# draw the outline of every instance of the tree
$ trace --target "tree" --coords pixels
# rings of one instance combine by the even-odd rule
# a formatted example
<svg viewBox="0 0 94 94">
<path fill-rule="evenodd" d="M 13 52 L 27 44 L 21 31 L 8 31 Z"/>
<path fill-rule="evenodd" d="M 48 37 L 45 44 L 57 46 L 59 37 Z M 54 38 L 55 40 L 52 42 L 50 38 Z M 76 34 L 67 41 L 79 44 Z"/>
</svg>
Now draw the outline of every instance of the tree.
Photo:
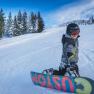
<svg viewBox="0 0 94 94">
<path fill-rule="evenodd" d="M 32 32 L 35 32 L 36 30 L 36 16 L 32 11 L 31 16 L 31 23 L 33 30 L 32 28 Z"/>
<path fill-rule="evenodd" d="M 18 29 L 19 25 L 18 27 L 17 18 L 18 17 L 14 16 L 13 27 L 13 35 L 16 36 L 20 35 L 20 33 Z"/>
<path fill-rule="evenodd" d="M 0 39 L 4 33 L 4 23 L 5 25 L 4 20 L 4 14 L 2 8 L 0 11 Z"/>
<path fill-rule="evenodd" d="M 22 22 L 23 27 L 22 30 L 22 34 L 26 34 L 27 32 L 27 13 L 25 12 L 23 13 Z"/>
<path fill-rule="evenodd" d="M 17 26 L 18 32 L 18 34 L 21 35 L 23 30 L 23 26 L 22 19 L 22 14 L 20 10 L 19 11 L 17 16 L 17 20 L 18 28 Z"/>
<path fill-rule="evenodd" d="M 28 33 L 32 33 L 33 29 L 33 27 L 31 21 L 31 14 L 28 19 L 27 25 L 28 29 L 27 33 L 28 31 Z"/>
<path fill-rule="evenodd" d="M 37 21 L 38 28 L 37 31 L 38 32 L 40 33 L 41 32 L 44 30 L 44 23 L 42 18 L 40 14 L 40 12 L 38 12 Z"/>
<path fill-rule="evenodd" d="M 6 29 L 5 35 L 9 37 L 12 37 L 13 35 L 13 22 L 11 12 L 10 12 L 7 20 Z"/>
<path fill-rule="evenodd" d="M 92 23 L 93 25 L 94 21 L 94 17 L 93 14 L 90 18 L 90 20 Z"/>
</svg>

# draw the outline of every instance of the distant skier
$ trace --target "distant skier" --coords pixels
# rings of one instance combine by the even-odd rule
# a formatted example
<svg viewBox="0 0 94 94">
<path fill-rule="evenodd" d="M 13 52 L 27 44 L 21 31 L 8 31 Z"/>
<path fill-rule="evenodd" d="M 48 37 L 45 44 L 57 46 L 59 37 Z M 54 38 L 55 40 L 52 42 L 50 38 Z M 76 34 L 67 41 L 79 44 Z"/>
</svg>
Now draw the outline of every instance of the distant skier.
<svg viewBox="0 0 94 94">
<path fill-rule="evenodd" d="M 67 27 L 66 32 L 66 34 L 63 34 L 62 38 L 63 50 L 61 61 L 62 62 L 59 67 L 59 70 L 62 74 L 62 71 L 66 71 L 65 70 L 67 71 L 69 72 L 71 70 L 68 71 L 68 67 L 69 69 L 71 66 L 71 69 L 76 70 L 76 71 L 75 75 L 77 72 L 77 75 L 79 75 L 79 71 L 77 63 L 78 61 L 78 51 L 79 53 L 78 46 L 78 41 L 80 30 L 80 29 L 78 25 L 74 23 L 70 23 Z"/>
</svg>

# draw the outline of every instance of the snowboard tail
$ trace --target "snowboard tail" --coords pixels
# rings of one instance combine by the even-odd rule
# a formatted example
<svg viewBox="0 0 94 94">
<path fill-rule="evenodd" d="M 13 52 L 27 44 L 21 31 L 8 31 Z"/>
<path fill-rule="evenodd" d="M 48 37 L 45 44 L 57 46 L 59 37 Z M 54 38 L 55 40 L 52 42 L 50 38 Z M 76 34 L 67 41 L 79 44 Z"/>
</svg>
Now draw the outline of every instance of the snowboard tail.
<svg viewBox="0 0 94 94">
<path fill-rule="evenodd" d="M 93 91 L 94 87 L 94 81 L 88 78 L 84 77 L 79 77 L 75 78 L 66 76 L 52 75 L 43 74 L 41 73 L 31 72 L 31 76 L 32 82 L 36 85 L 48 88 L 55 89 L 61 91 L 73 93 L 82 94 L 94 94 L 94 89 Z"/>
</svg>

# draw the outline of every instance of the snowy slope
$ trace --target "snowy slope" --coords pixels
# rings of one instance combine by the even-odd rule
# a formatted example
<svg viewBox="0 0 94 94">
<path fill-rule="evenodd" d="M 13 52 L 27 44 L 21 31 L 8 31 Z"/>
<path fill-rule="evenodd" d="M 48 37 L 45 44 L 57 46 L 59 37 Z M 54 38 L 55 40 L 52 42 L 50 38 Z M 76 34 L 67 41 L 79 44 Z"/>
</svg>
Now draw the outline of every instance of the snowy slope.
<svg viewBox="0 0 94 94">
<path fill-rule="evenodd" d="M 58 68 L 61 59 L 62 49 L 61 38 L 63 33 L 65 32 L 65 27 L 60 28 L 59 26 L 58 28 L 54 28 L 46 30 L 48 32 L 46 32 L 39 34 L 29 34 L 8 39 L 4 39 L 0 40 L 0 84 L 0 94 L 67 94 L 69 93 L 64 93 L 53 90 L 50 90 L 45 88 L 34 86 L 31 80 L 30 75 L 30 71 L 32 70 L 37 72 L 41 72 L 43 70 L 47 68 L 53 67 L 54 68 Z M 94 25 L 88 26 L 80 26 L 81 30 L 81 36 L 79 39 L 79 62 L 80 74 L 83 76 L 89 77 L 93 79 L 94 81 L 94 41 Z M 65 10 L 59 9 L 61 10 L 54 12 L 56 13 L 52 13 L 51 21 L 57 25 L 62 24 L 62 22 L 66 22 L 72 20 L 83 18 L 94 13 L 92 13 L 94 10 L 94 1 L 92 0 L 92 2 L 85 5 L 74 6 L 70 8 L 65 8 Z M 72 14 L 71 15 L 71 16 L 68 15 Z M 55 19 L 58 18 L 60 19 Z"/>
<path fill-rule="evenodd" d="M 31 80 L 30 75 L 30 71 L 32 70 L 37 72 L 41 72 L 43 69 L 52 67 L 57 69 L 60 62 L 62 52 L 62 48 L 61 39 L 62 35 L 65 31 L 65 27 L 62 28 L 54 28 L 47 30 L 49 32 L 40 33 L 42 34 L 29 34 L 13 38 L 0 40 L 0 81 L 0 94 L 67 94 L 69 93 L 64 93 L 53 90 L 51 90 L 44 88 L 36 86 L 34 86 Z M 80 49 L 79 56 L 79 62 L 80 74 L 83 76 L 89 77 L 93 79 L 94 80 L 94 39 L 94 25 L 90 25 L 92 26 L 80 26 L 81 30 L 81 36 L 79 40 L 80 42 L 79 46 L 80 44 L 79 51 Z"/>
</svg>

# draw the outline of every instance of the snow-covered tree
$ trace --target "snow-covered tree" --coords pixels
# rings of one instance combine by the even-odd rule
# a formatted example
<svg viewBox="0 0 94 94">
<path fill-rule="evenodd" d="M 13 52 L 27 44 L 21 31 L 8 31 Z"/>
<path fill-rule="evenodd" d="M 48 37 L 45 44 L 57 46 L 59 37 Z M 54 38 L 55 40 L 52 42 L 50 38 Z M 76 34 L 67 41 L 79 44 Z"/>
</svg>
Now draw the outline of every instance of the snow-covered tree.
<svg viewBox="0 0 94 94">
<path fill-rule="evenodd" d="M 36 32 L 36 13 L 35 15 L 32 11 L 31 16 L 31 24 L 33 28 L 32 32 Z"/>
<path fill-rule="evenodd" d="M 5 35 L 8 37 L 12 37 L 13 35 L 13 22 L 11 12 L 10 12 L 7 20 L 6 25 Z"/>
<path fill-rule="evenodd" d="M 27 31 L 28 33 L 32 33 L 33 29 L 33 27 L 31 21 L 31 14 L 28 19 L 27 24 L 28 30 Z"/>
<path fill-rule="evenodd" d="M 35 14 L 32 12 L 31 11 L 28 21 L 28 32 L 31 33 L 31 32 L 34 33 L 35 32 L 36 20 Z"/>
<path fill-rule="evenodd" d="M 94 24 L 94 16 L 92 15 L 89 20 L 93 23 L 91 24 Z"/>
<path fill-rule="evenodd" d="M 22 18 L 22 23 L 23 27 L 22 30 L 22 34 L 26 34 L 27 32 L 27 14 L 28 13 L 24 12 Z"/>
<path fill-rule="evenodd" d="M 13 35 L 16 36 L 20 35 L 20 33 L 18 27 L 19 27 L 17 22 L 17 18 L 18 17 L 14 16 L 13 27 Z"/>
<path fill-rule="evenodd" d="M 37 23 L 38 27 L 37 32 L 39 32 L 39 33 L 43 31 L 44 29 L 44 22 L 40 14 L 40 12 L 38 12 L 37 20 L 38 18 L 37 22 L 38 21 Z"/>
<path fill-rule="evenodd" d="M 4 33 L 4 24 L 5 26 L 4 19 L 4 14 L 2 8 L 0 11 L 0 39 Z"/>
<path fill-rule="evenodd" d="M 40 13 L 39 11 L 37 15 L 32 12 L 30 17 L 29 20 L 29 31 L 28 29 L 29 33 L 31 31 L 33 33 L 42 32 L 44 28 L 44 23 L 42 18 L 40 14 Z"/>
<path fill-rule="evenodd" d="M 18 34 L 21 35 L 23 30 L 23 26 L 22 19 L 22 14 L 20 10 L 19 11 L 17 16 L 17 20 L 18 28 L 17 26 L 18 32 Z"/>
</svg>

